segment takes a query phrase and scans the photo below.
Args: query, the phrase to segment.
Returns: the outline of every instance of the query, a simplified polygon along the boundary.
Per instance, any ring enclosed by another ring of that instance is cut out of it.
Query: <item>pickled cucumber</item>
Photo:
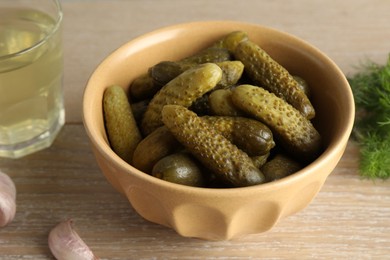
[[[229,89],[219,89],[217,90],[213,90],[208,97],[208,106],[209,110],[212,115],[223,116],[239,116],[243,114],[239,109],[233,105],[231,98],[231,93],[233,92]]]
[[[162,120],[167,127],[180,143],[184,145],[203,165],[211,170],[222,180],[230,185],[235,187],[248,186],[263,183],[265,178],[261,171],[255,167],[248,155],[239,149],[219,133],[207,123],[202,120],[194,113],[183,106],[173,105],[165,105],[162,111]]]
[[[214,128],[221,134],[239,148],[245,152],[250,156],[255,156],[264,155],[268,153],[275,145],[272,132],[268,127],[259,121],[247,118],[241,117],[210,116],[205,116],[200,118],[205,121]]]
[[[130,94],[133,99],[137,100],[141,100],[148,99],[152,98],[154,94],[158,92],[158,91],[162,86],[155,83],[153,79],[149,74],[145,73],[137,78],[131,83],[130,90]]]
[[[194,64],[213,63],[231,60],[232,59],[232,55],[231,54],[228,50],[224,48],[215,47],[211,47],[200,51],[193,55],[184,58],[179,61],[181,63]]]
[[[161,126],[155,130],[143,139],[137,146],[134,152],[132,161],[134,166],[138,169],[147,173],[151,173],[153,167],[156,162],[165,157],[181,149],[182,146],[175,138],[165,126]]]
[[[157,64],[149,69],[149,74],[156,84],[160,85],[164,85],[182,73],[187,70],[195,67],[199,65],[195,63],[188,63],[168,61],[164,61]],[[237,83],[241,76],[244,70],[244,65],[239,61],[224,61],[222,62],[213,62],[216,64],[222,69],[222,76],[221,80],[217,83],[216,89],[221,88],[227,88]]]
[[[244,70],[244,64],[240,61],[226,61],[222,62],[218,62],[216,63],[222,70],[222,77],[219,83],[217,84],[216,89],[225,89],[230,87],[234,85],[238,82],[242,75]]]
[[[125,161],[131,163],[131,158],[136,147],[142,138],[131,110],[129,101],[125,92],[120,86],[114,85],[106,89],[103,96],[103,110],[106,130],[110,144],[114,152]]]
[[[279,179],[299,170],[302,166],[314,160],[322,150],[321,137],[310,121],[316,114],[309,99],[310,91],[308,84],[299,77],[293,76],[257,45],[249,40],[247,33],[240,31],[235,31],[226,35],[206,49],[177,61],[163,61],[151,67],[148,72],[135,79],[129,89],[132,100],[138,101],[130,104],[123,89],[116,86],[109,87],[104,94],[103,101],[104,116],[108,138],[113,150],[122,158],[140,170],[165,180],[186,185],[210,187],[236,187],[249,186]],[[135,118],[145,137],[142,141],[141,134],[135,123]],[[238,82],[252,84],[237,86]],[[281,150],[288,154],[276,154]]]
[[[215,63],[205,63],[191,69],[187,70],[165,85],[152,99],[149,104],[142,120],[142,129],[144,134],[147,135],[163,124],[161,118],[161,112],[164,105],[173,104],[181,105],[185,107],[189,107],[197,99],[207,92],[214,88],[220,80],[222,76],[222,71]]]
[[[263,155],[255,156],[253,156],[251,157],[252,161],[255,166],[256,167],[260,169],[261,169],[262,166],[266,164],[268,159],[270,155],[270,152],[267,153]],[[265,175],[264,172],[263,174]]]
[[[179,62],[171,61],[162,61],[151,67],[148,72],[151,78],[158,84],[163,86],[186,70],[193,67],[197,66],[199,64],[183,64]]]
[[[216,47],[228,49],[230,52],[234,53],[235,50],[239,43],[240,43],[249,39],[247,33],[242,31],[234,31],[230,33],[223,37],[212,45],[212,47]]]
[[[266,177],[267,181],[272,181],[280,179],[290,175],[302,169],[302,167],[300,163],[288,156],[284,154],[276,154],[275,157],[268,162],[264,164],[261,168],[262,171]]]
[[[293,77],[298,83],[298,85],[308,98],[310,98],[310,88],[306,80],[305,80],[301,77],[294,75]]]
[[[312,119],[315,115],[315,111],[309,99],[301,89],[297,81],[291,76],[287,70],[273,59],[259,46],[253,42],[248,40],[240,43],[237,47],[234,54],[237,59],[243,62],[245,66],[245,70],[255,85],[263,87],[277,96],[285,100],[299,111],[308,119]]]
[[[252,119],[237,117],[223,117],[205,116],[199,118],[211,125],[222,135],[249,155],[255,157],[266,154],[275,146],[272,136],[272,132],[264,124]],[[166,156],[183,149],[183,147],[166,127],[167,126],[161,126],[155,130],[141,141],[137,146],[134,152],[133,159],[133,166],[145,172],[150,173],[153,166],[156,162]]]
[[[321,149],[321,139],[320,135],[309,120],[293,107],[282,99],[260,87],[249,85],[241,85],[234,89],[232,93],[232,101],[237,107],[250,114],[267,125],[284,148],[292,155],[303,161],[311,161],[318,155]]]
[[[189,154],[183,153],[176,153],[167,156],[158,161],[154,166],[152,171],[152,175],[163,180],[179,184],[187,185],[188,186],[201,187],[205,185],[204,178],[202,174],[202,170],[195,161]]]

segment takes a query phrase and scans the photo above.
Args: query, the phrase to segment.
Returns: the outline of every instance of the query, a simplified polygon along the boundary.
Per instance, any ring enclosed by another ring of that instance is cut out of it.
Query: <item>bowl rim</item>
[[[287,32],[271,27],[258,24],[239,21],[225,20],[210,20],[208,21],[198,21],[176,24],[162,27],[132,39],[112,51],[95,69],[90,76],[85,87],[83,95],[82,118],[85,129],[90,141],[106,160],[111,160],[124,171],[130,172],[143,180],[168,189],[186,193],[196,193],[209,196],[212,194],[219,197],[235,195],[244,196],[249,193],[259,190],[265,191],[269,190],[278,189],[296,182],[321,168],[332,161],[339,154],[344,151],[353,127],[355,114],[355,106],[352,91],[344,74],[334,61],[316,47],[302,39]],[[137,169],[120,158],[110,147],[103,136],[99,133],[98,129],[94,128],[91,116],[91,94],[94,82],[99,79],[99,72],[109,65],[111,61],[125,50],[133,46],[140,44],[147,39],[156,35],[186,29],[193,27],[208,27],[206,26],[222,26],[247,27],[256,28],[268,31],[281,36],[287,37],[298,44],[304,45],[312,52],[319,56],[323,62],[333,69],[343,86],[349,86],[345,89],[348,99],[343,102],[348,102],[347,107],[348,120],[343,125],[343,130],[341,134],[335,138],[323,152],[312,162],[300,170],[288,176],[278,180],[262,184],[247,187],[225,188],[216,188],[194,187],[173,183],[159,179]]]

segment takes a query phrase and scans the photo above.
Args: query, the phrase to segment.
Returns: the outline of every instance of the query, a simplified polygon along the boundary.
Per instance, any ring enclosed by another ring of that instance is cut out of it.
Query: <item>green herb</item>
[[[360,166],[361,176],[373,179],[378,178],[387,180],[390,176],[390,54],[387,63],[383,66],[370,62],[362,66],[362,71],[348,79],[353,91],[356,105],[356,120],[353,132],[353,135],[359,144],[361,156]]]

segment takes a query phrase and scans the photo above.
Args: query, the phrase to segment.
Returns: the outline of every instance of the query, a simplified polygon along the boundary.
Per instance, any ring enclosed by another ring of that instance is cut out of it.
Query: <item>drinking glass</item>
[[[63,72],[62,23],[63,13],[58,0],[0,0],[0,157],[18,158],[50,146],[64,124],[65,116],[63,97]]]

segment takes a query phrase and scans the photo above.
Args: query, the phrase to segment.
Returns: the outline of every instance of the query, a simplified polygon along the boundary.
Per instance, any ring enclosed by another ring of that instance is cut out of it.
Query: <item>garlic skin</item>
[[[70,219],[59,223],[51,230],[49,234],[48,241],[49,247],[53,255],[59,260],[98,260],[98,259],[84,242],[73,228],[73,221]]]
[[[16,188],[13,181],[12,180],[9,176],[1,171],[0,172],[0,227],[4,227],[10,223],[14,219],[16,212]]]

